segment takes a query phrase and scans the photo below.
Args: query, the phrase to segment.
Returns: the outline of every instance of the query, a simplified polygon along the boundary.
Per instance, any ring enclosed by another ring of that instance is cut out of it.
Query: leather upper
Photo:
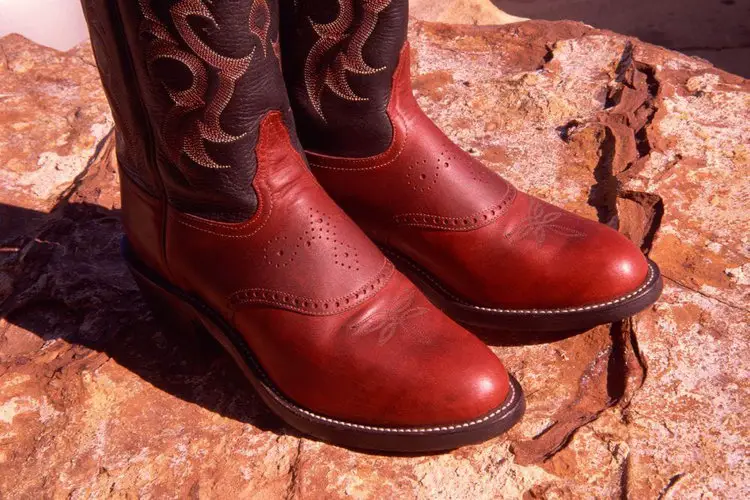
[[[281,78],[277,3],[272,0],[217,1],[195,0],[103,0],[118,14],[114,27],[125,36],[107,54],[116,49],[127,52],[119,66],[108,68],[113,74],[108,74],[100,67],[104,81],[120,82],[109,87],[120,89],[112,104],[115,109],[140,108],[145,119],[139,131],[150,137],[148,144],[125,144],[117,151],[122,158],[145,155],[148,168],[157,167],[164,192],[170,204],[184,212],[219,221],[235,222],[245,220],[258,208],[255,193],[249,188],[256,171],[255,147],[260,119],[266,111],[278,110],[285,114],[288,125],[293,131],[293,121]],[[98,1],[86,0],[86,10],[99,10]],[[113,35],[96,35],[111,44]],[[93,26],[97,19],[90,16],[89,25]]]
[[[435,308],[410,281],[405,278],[320,187],[293,146],[281,114],[272,112],[261,123],[257,148],[258,172],[252,184],[259,200],[256,215],[242,223],[217,222],[167,208],[165,267],[156,270],[182,289],[197,296],[223,315],[240,332],[273,382],[297,404],[335,418],[376,425],[411,426],[458,423],[482,416],[501,404],[510,390],[507,373],[499,360],[482,343]],[[147,256],[159,247],[157,242],[149,242],[141,225],[155,207],[143,193],[123,197],[123,211],[138,218],[125,217],[126,231],[138,255]],[[150,265],[159,265],[157,257],[150,259]],[[124,184],[124,190],[132,191],[135,186]]]
[[[308,159],[322,185],[376,242],[395,250],[409,258],[438,281],[440,286],[460,300],[484,307],[521,309],[560,308],[592,304],[610,300],[637,289],[647,279],[648,263],[636,246],[611,228],[575,215],[521,192],[452,143],[422,112],[412,94],[409,73],[409,53],[406,45],[393,78],[392,93],[387,112],[394,129],[393,141],[383,153],[365,158],[336,157],[308,151]]]

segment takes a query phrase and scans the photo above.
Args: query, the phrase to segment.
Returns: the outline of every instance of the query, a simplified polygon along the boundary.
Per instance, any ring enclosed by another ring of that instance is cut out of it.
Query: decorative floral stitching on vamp
[[[349,327],[355,335],[364,335],[377,334],[377,342],[379,346],[383,346],[400,331],[407,331],[415,327],[411,321],[415,317],[425,315],[428,311],[427,307],[413,306],[416,297],[415,293],[411,293],[406,299],[398,304],[383,311],[368,314],[362,319],[356,322]]]
[[[527,217],[517,226],[513,229],[505,234],[506,238],[513,242],[532,236],[536,241],[538,247],[541,247],[546,239],[548,232],[552,232],[564,236],[572,238],[580,238],[585,236],[584,233],[570,227],[560,224],[554,223],[564,216],[564,212],[555,208],[549,211],[545,211],[545,205],[534,199],[532,199]]]

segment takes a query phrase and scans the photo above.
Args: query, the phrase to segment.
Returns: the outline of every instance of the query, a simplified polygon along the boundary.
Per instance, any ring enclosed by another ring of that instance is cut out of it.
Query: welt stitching
[[[491,312],[521,314],[552,314],[589,311],[602,308],[622,302],[638,294],[652,284],[655,277],[655,273],[651,264],[649,264],[649,271],[646,280],[643,285],[636,290],[624,296],[606,302],[584,306],[570,308],[548,309],[508,309],[492,308],[474,305],[456,296],[446,289],[436,280],[430,275],[407,259],[400,259],[431,282],[444,293],[454,300],[466,306],[479,310]]]
[[[415,427],[405,428],[372,426],[368,425],[351,423],[322,416],[305,409],[296,407],[287,400],[274,388],[269,386],[269,388],[278,399],[283,404],[293,411],[304,414],[314,419],[342,426],[358,429],[378,432],[393,433],[414,433],[419,434],[439,432],[444,432],[459,429],[463,429],[483,423],[504,412],[511,406],[516,403],[516,390],[513,384],[510,384],[510,390],[506,402],[499,408],[484,417],[460,424],[430,427],[425,428]],[[507,418],[511,414],[508,413],[499,418],[501,420]]]

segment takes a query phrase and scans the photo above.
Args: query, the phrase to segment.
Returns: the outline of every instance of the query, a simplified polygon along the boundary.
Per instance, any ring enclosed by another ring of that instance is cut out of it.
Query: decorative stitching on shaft
[[[254,47],[247,56],[239,58],[223,56],[207,45],[193,30],[188,21],[188,17],[195,16],[204,18],[220,29],[211,12],[202,0],[181,0],[170,8],[170,15],[181,38],[191,51],[185,50],[150,7],[149,0],[138,0],[143,18],[141,31],[152,37],[147,49],[147,61],[150,67],[160,59],[171,59],[184,65],[192,75],[190,85],[187,89],[177,90],[163,84],[173,104],[166,114],[162,128],[170,159],[180,166],[183,153],[197,164],[207,168],[224,169],[232,166],[217,163],[206,151],[204,141],[220,144],[235,142],[247,134],[232,135],[222,129],[221,116],[234,94],[236,83],[247,71],[254,54]],[[265,25],[253,31],[256,26],[252,25],[254,17],[250,16],[248,29],[260,40],[265,54],[267,32],[270,25],[270,17],[265,0],[255,0],[250,12],[262,13],[264,4],[267,21]],[[216,71],[217,87],[211,99],[207,103],[208,91],[208,67]],[[198,116],[192,116],[196,110],[201,110]]]
[[[308,96],[313,107],[322,120],[327,121],[321,106],[322,91],[327,87],[340,98],[351,101],[367,101],[368,98],[357,95],[348,83],[347,72],[362,75],[368,75],[383,71],[385,67],[373,68],[364,61],[363,49],[376,27],[380,12],[390,5],[392,0],[361,0],[362,18],[355,28],[353,33],[348,33],[354,21],[354,10],[352,0],[338,0],[339,10],[337,17],[330,23],[321,24],[309,19],[310,23],[318,38],[311,48],[305,61],[304,72],[304,81]],[[338,52],[331,57],[330,51],[338,47]],[[348,42],[346,49],[341,48]]]

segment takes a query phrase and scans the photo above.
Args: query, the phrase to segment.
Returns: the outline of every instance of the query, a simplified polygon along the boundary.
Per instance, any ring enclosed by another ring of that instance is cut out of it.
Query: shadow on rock
[[[500,347],[504,347],[536,345],[552,343],[556,342],[584,333],[589,330],[578,330],[539,332],[501,331],[469,325],[463,325],[465,329],[471,332],[488,345]]]
[[[144,302],[120,255],[119,244],[121,229],[118,210],[110,210],[94,204],[63,201],[49,214],[0,204],[0,321],[0,367],[25,363],[30,352],[9,345],[9,330],[17,327],[33,333],[43,342],[61,338],[70,345],[71,359],[81,359],[77,370],[93,370],[102,363],[101,356],[89,356],[91,350],[103,353],[156,387],[186,401],[194,403],[221,415],[281,434],[295,434],[269,411],[230,357],[213,339],[159,326]]]

